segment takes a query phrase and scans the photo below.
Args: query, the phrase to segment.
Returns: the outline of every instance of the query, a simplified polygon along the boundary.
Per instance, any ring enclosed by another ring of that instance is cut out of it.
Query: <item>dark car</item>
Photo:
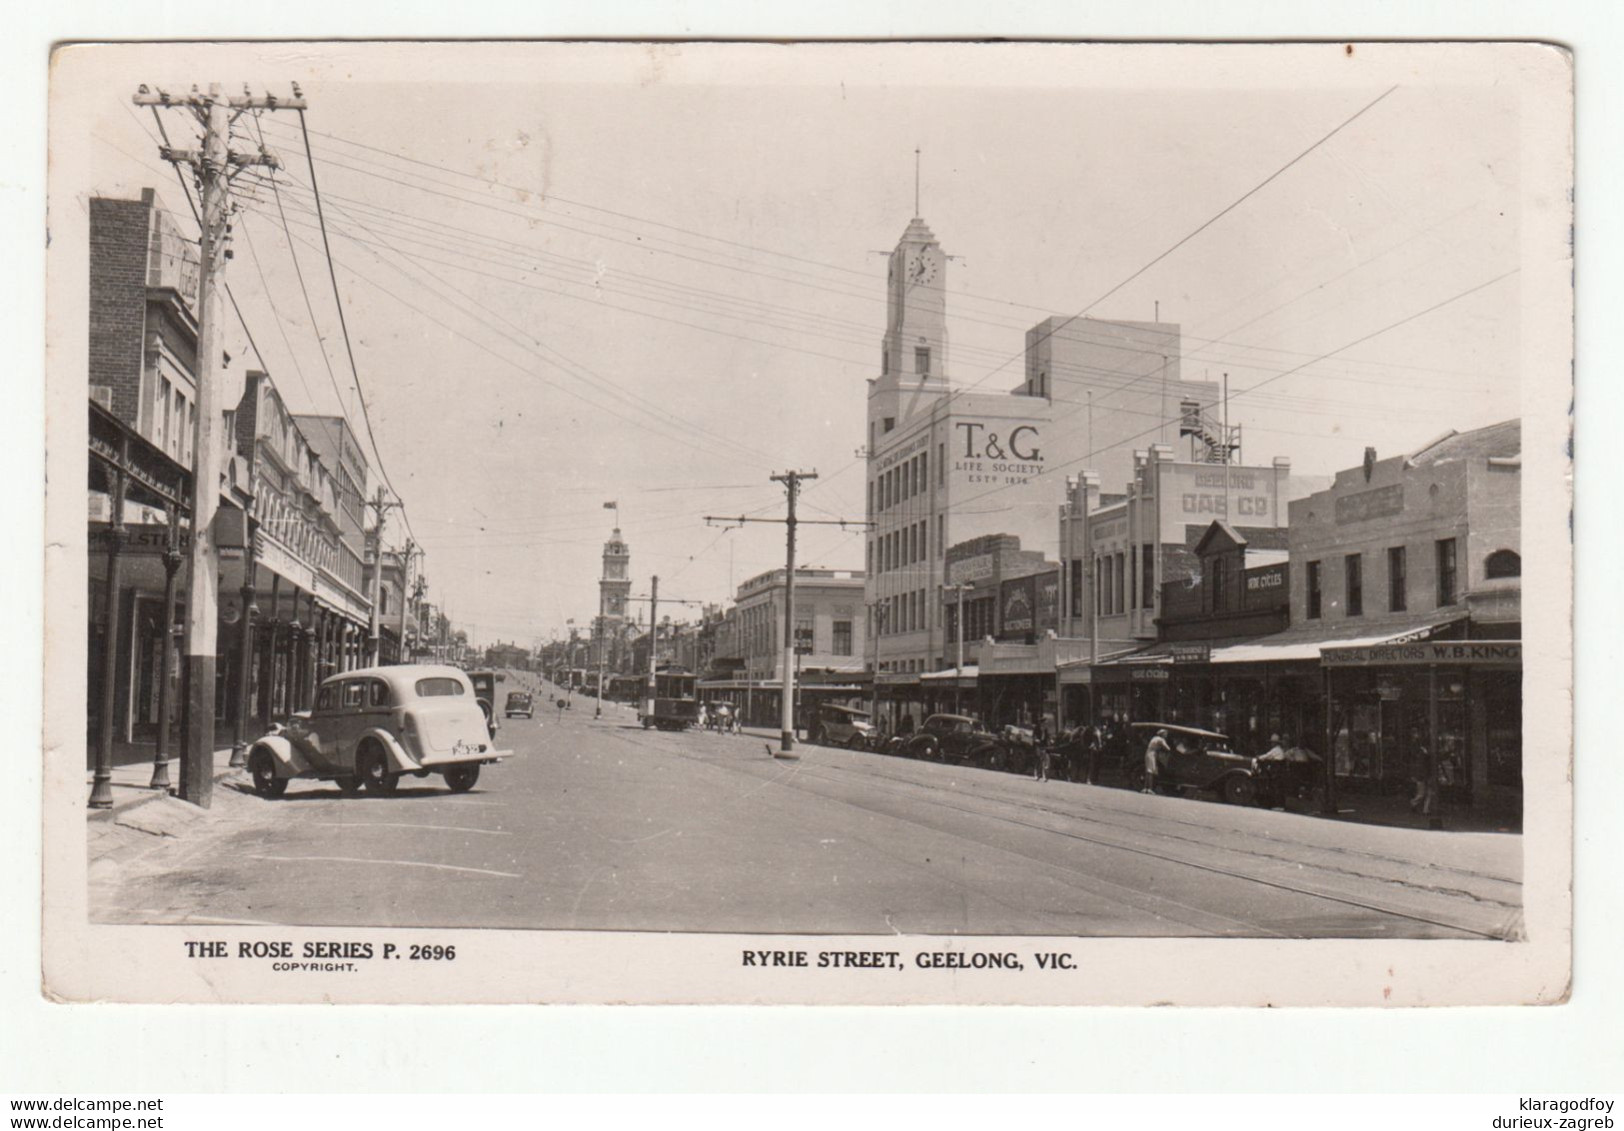
[[[1142,753],[1158,731],[1165,731],[1169,753],[1163,755],[1157,771],[1157,787],[1163,793],[1176,793],[1188,790],[1216,792],[1229,803],[1247,805],[1255,804],[1261,795],[1257,759],[1236,752],[1228,736],[1217,732],[1167,723],[1142,722],[1131,724],[1132,741]]]
[[[490,737],[494,738],[499,728],[498,720],[495,711],[496,693],[496,684],[506,677],[489,670],[469,670],[467,676],[473,687],[478,704],[485,716]]]
[[[1010,754],[1005,743],[968,716],[942,714],[930,716],[919,730],[905,740],[901,750],[906,756],[929,760],[1001,770],[1009,764]]]
[[[527,719],[533,718],[533,699],[531,693],[514,691],[507,695],[504,710],[504,715],[509,718],[521,716]]]

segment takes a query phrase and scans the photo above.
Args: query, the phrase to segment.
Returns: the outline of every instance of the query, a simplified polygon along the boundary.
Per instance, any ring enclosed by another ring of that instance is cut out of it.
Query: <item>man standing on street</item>
[[[1158,729],[1147,745],[1145,753],[1145,784],[1141,792],[1149,794],[1155,791],[1159,767],[1164,757],[1170,754],[1167,738],[1168,732],[1164,729]]]

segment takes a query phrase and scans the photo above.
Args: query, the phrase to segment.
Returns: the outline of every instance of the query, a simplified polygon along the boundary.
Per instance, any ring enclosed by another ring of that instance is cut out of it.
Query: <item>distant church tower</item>
[[[598,622],[594,636],[596,643],[608,650],[606,662],[614,667],[617,653],[616,645],[624,623],[631,584],[629,573],[629,547],[622,539],[620,530],[617,526],[603,548]]]

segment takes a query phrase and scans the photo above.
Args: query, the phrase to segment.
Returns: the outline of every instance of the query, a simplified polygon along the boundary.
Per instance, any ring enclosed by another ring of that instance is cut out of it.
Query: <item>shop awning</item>
[[[1328,631],[1322,625],[1302,626],[1269,636],[1213,649],[1210,659],[1212,664],[1299,661],[1319,662],[1323,647],[1361,647],[1427,641],[1462,621],[1464,617],[1452,617],[1446,619],[1388,626],[1376,629],[1369,626],[1346,627],[1339,631]]]
[[[960,677],[960,668],[948,668],[941,671],[920,674],[918,678],[923,683],[932,684],[949,683]],[[974,683],[979,677],[979,665],[970,664],[962,667],[962,679],[967,684]]]

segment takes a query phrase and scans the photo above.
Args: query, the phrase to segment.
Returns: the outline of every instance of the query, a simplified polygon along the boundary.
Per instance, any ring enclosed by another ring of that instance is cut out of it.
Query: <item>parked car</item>
[[[816,743],[843,746],[849,749],[867,749],[874,733],[874,728],[868,711],[830,704],[818,706],[814,719],[811,740]]]
[[[313,710],[294,714],[286,726],[254,742],[246,763],[255,791],[264,798],[280,797],[292,778],[334,780],[347,795],[364,789],[381,794],[393,793],[403,775],[422,778],[441,773],[452,792],[467,792],[478,780],[481,766],[509,757],[512,752],[495,749],[469,677],[457,668],[439,665],[406,665],[357,670],[330,677],[321,684]]]
[[[1261,795],[1257,759],[1236,752],[1228,736],[1217,732],[1160,722],[1137,722],[1129,730],[1142,753],[1158,730],[1166,730],[1169,753],[1158,768],[1157,785],[1162,793],[1176,793],[1189,790],[1216,792],[1229,803],[1248,805],[1256,803]]]
[[[528,719],[533,718],[533,699],[531,693],[518,691],[507,694],[504,712],[505,717],[512,718],[521,715]]]
[[[922,727],[904,741],[901,752],[909,757],[1002,770],[1010,764],[1010,752],[1005,743],[969,716],[942,714],[928,717]]]

